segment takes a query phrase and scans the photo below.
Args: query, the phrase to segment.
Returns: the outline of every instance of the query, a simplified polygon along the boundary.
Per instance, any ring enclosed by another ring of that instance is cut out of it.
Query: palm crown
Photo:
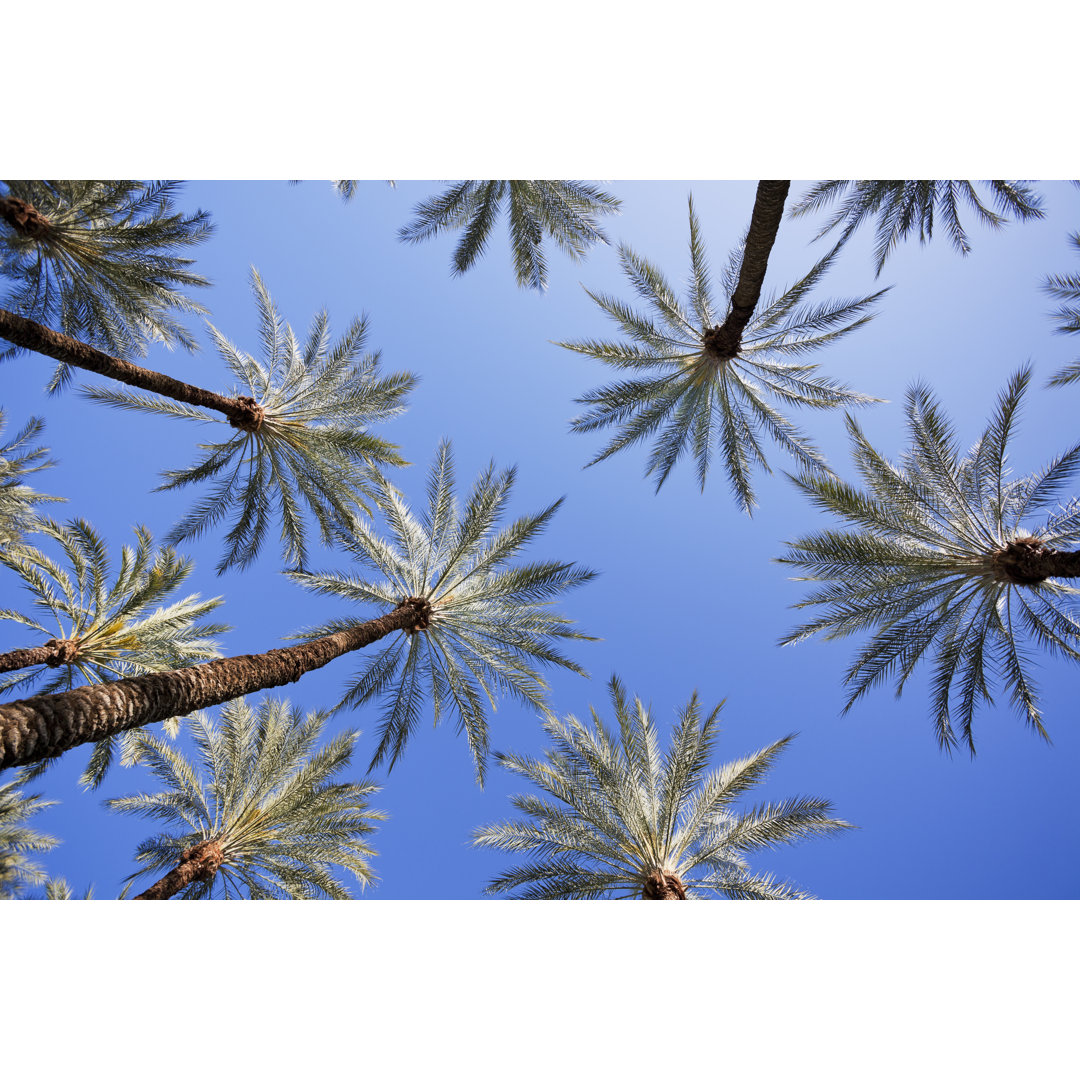
[[[543,290],[547,284],[547,267],[542,248],[544,235],[550,236],[564,253],[579,261],[594,243],[606,243],[606,238],[595,222],[600,215],[618,212],[619,200],[598,187],[575,181],[494,180],[459,182],[437,196],[419,203],[414,209],[415,219],[399,231],[400,239],[416,244],[444,231],[461,228],[465,231],[453,254],[452,267],[454,274],[465,273],[482,255],[502,206],[507,207],[511,245],[518,285]]]
[[[588,464],[594,464],[629,446],[654,438],[645,474],[655,477],[658,491],[682,455],[692,453],[702,489],[718,448],[737,504],[749,514],[756,503],[749,474],[755,463],[769,470],[759,438],[764,433],[808,469],[825,469],[824,457],[768,399],[784,404],[824,409],[865,404],[875,400],[815,374],[817,365],[785,362],[785,358],[810,352],[846,335],[873,317],[869,310],[887,289],[859,299],[809,305],[800,303],[828,269],[835,251],[816,264],[806,276],[779,296],[764,301],[747,324],[736,356],[718,355],[714,338],[740,276],[741,248],[735,250],[721,278],[724,308],[715,305],[705,250],[691,198],[689,209],[691,275],[688,306],[682,305],[660,271],[623,244],[619,248],[619,260],[638,297],[647,303],[651,313],[642,315],[611,295],[587,293],[618,324],[629,341],[607,342],[588,340],[558,343],[617,369],[633,371],[635,377],[591,391],[578,401],[589,408],[571,422],[572,429],[582,433],[615,426],[617,434]]]
[[[47,874],[27,856],[52,850],[60,841],[25,824],[30,817],[55,803],[41,800],[39,795],[25,795],[17,789],[15,783],[0,785],[0,898],[14,898],[20,895],[26,885],[38,884],[45,880]]]
[[[191,350],[197,343],[174,314],[206,310],[179,291],[184,288],[209,285],[206,279],[186,269],[194,261],[178,253],[207,238],[212,228],[206,212],[184,215],[174,210],[172,199],[179,186],[176,182],[94,181],[5,181],[8,193],[0,201],[0,265],[0,273],[13,281],[3,303],[23,316],[43,322],[77,338],[119,354],[145,354],[149,342],[178,343]],[[49,387],[54,390],[67,380],[71,370],[61,363]]]
[[[355,706],[380,697],[386,701],[372,768],[387,757],[392,768],[416,728],[428,696],[436,723],[445,709],[455,714],[474,756],[478,778],[482,783],[489,741],[485,702],[495,709],[496,691],[506,692],[527,706],[545,709],[547,686],[537,667],[554,665],[584,674],[580,666],[557,651],[556,642],[567,639],[594,640],[571,630],[572,621],[552,611],[554,597],[593,578],[594,572],[555,560],[509,566],[525,545],[544,530],[563,500],[498,530],[517,472],[512,468],[497,473],[493,462],[478,478],[463,509],[455,500],[453,455],[449,442],[441,443],[428,478],[428,512],[417,522],[391,485],[383,483],[377,501],[393,537],[391,542],[384,541],[359,520],[344,547],[362,563],[382,576],[376,580],[333,573],[291,573],[294,580],[316,592],[392,609],[405,597],[425,600],[428,614],[415,632],[397,634],[366,662],[337,708]],[[309,639],[350,627],[360,620],[345,618],[304,633]]]
[[[745,856],[751,852],[851,828],[847,823],[830,817],[831,804],[816,798],[795,798],[739,811],[734,804],[745,791],[759,783],[794,736],[783,738],[749,756],[706,773],[718,731],[719,705],[706,715],[695,693],[681,711],[668,751],[661,757],[656,728],[648,708],[636,696],[631,704],[619,679],[611,678],[609,688],[619,731],[612,735],[593,708],[589,724],[574,717],[545,719],[544,726],[553,746],[542,760],[510,754],[495,755],[502,766],[528,779],[553,799],[521,794],[510,801],[526,818],[488,826],[476,832],[473,844],[540,857],[496,878],[486,891],[526,899],[574,899],[607,898],[684,899],[718,894],[734,899],[794,899],[808,896],[794,886],[750,871]]]
[[[147,732],[138,732],[138,757],[163,787],[157,792],[110,799],[106,804],[112,810],[169,823],[181,830],[158,834],[139,845],[135,858],[143,867],[128,879],[170,868],[195,851],[200,873],[178,894],[185,899],[241,897],[241,889],[250,899],[349,899],[349,890],[335,877],[334,866],[348,870],[362,885],[375,881],[369,862],[374,853],[364,839],[386,815],[369,807],[368,798],[379,789],[371,783],[339,782],[333,779],[348,766],[358,732],[344,732],[316,750],[329,714],[315,710],[303,717],[289,703],[265,697],[254,710],[241,699],[222,706],[219,724],[203,712],[192,717],[187,725],[197,754],[190,760],[175,746]]]
[[[1028,186],[1008,181],[985,181],[1000,213],[993,211],[983,204],[971,182],[935,180],[834,180],[817,183],[789,212],[795,217],[815,212],[847,193],[840,207],[817,236],[823,236],[837,228],[841,228],[839,245],[843,245],[864,221],[876,218],[875,266],[878,274],[895,246],[917,227],[921,244],[932,237],[935,211],[943,219],[954,248],[965,256],[970,250],[970,243],[959,216],[959,204],[964,202],[982,223],[994,229],[1004,226],[1010,211],[1022,220],[1043,217],[1038,197]]]
[[[369,433],[367,428],[399,414],[416,378],[405,371],[383,377],[379,372],[379,353],[363,353],[368,325],[363,318],[354,320],[341,340],[331,349],[328,313],[317,315],[303,346],[280,317],[259,275],[253,270],[253,289],[259,307],[263,362],[241,352],[212,326],[210,331],[223,358],[248,392],[237,391],[238,400],[253,405],[255,420],[226,441],[202,445],[205,455],[192,468],[166,471],[166,482],[157,490],[169,490],[223,476],[168,535],[173,543],[197,536],[232,512],[232,522],[218,574],[233,566],[246,567],[255,560],[265,537],[274,503],[280,512],[283,559],[297,566],[306,561],[308,527],[303,515],[303,504],[314,514],[324,544],[332,542],[373,489],[375,470],[382,466],[406,464],[392,445]],[[87,389],[88,396],[116,407],[161,413],[201,422],[231,423],[182,402],[102,386]]]
[[[18,623],[47,638],[53,654],[0,680],[0,690],[19,687],[24,694],[44,678],[39,695],[70,689],[83,682],[92,683],[182,667],[221,655],[213,636],[229,630],[227,625],[201,621],[224,601],[218,597],[203,601],[196,593],[167,605],[162,603],[181,586],[193,570],[193,562],[167,547],[155,551],[150,532],[136,526],[137,545],[122,548],[119,570],[110,584],[111,566],[106,544],[88,522],[77,520],[64,525],[47,521],[39,531],[59,544],[72,572],[39,550],[23,547],[0,555],[0,562],[17,574],[34,599],[34,607],[56,621],[51,629],[30,615],[10,609],[0,610],[0,618]],[[98,786],[112,762],[119,738],[125,762],[130,756],[133,734],[127,732],[98,741],[82,779],[91,786]],[[44,764],[30,768],[30,776],[43,770]]]
[[[19,543],[23,534],[36,528],[39,523],[35,508],[43,502],[65,501],[59,497],[42,495],[23,483],[23,479],[30,474],[55,464],[45,456],[49,453],[47,448],[31,445],[44,428],[44,422],[38,418],[33,418],[8,442],[0,444],[0,552]],[[3,409],[0,409],[0,434],[6,425]]]
[[[1044,737],[1028,645],[1080,661],[1080,623],[1074,615],[1076,590],[1052,578],[1080,576],[1080,559],[1055,549],[1080,540],[1080,501],[1059,505],[1061,490],[1080,465],[1080,443],[1033,476],[1010,480],[1006,450],[1031,372],[1026,368],[1012,377],[978,442],[962,457],[950,422],[929,390],[918,385],[909,392],[906,408],[911,447],[897,465],[882,457],[849,417],[853,457],[867,487],[864,492],[834,477],[804,474],[794,480],[814,504],[848,522],[850,531],[821,531],[788,544],[788,556],[778,561],[810,571],[801,581],[822,582],[798,607],[824,607],[824,615],[785,636],[783,645],[820,633],[831,639],[866,631],[874,632],[845,673],[851,689],[845,711],[873,686],[895,677],[898,696],[922,659],[932,657],[932,710],[939,745],[949,749],[958,743],[954,719],[972,754],[975,749],[972,725],[978,705],[993,702],[988,681],[996,676],[1027,723]]]

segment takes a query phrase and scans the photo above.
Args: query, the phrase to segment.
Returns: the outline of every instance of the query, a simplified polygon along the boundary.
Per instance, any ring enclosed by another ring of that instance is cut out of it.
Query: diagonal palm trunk
[[[52,639],[39,646],[0,653],[0,673],[5,673],[29,667],[45,664],[51,667],[56,667],[72,661],[77,654],[77,641]]]
[[[228,398],[109,355],[89,345],[4,309],[0,309],[0,337],[20,347],[126,384],[189,404],[217,411],[228,417],[232,426],[243,430],[256,431],[261,424],[264,410],[250,397]]]
[[[758,183],[750,226],[747,234],[737,285],[732,295],[731,308],[723,324],[706,332],[704,338],[707,351],[718,361],[729,360],[738,355],[742,334],[751,318],[760,298],[768,262],[777,235],[791,181],[762,180]]]
[[[181,854],[176,867],[154,884],[132,899],[139,900],[167,900],[196,880],[211,881],[226,857],[221,841],[215,838],[209,838],[188,848]]]
[[[386,615],[300,645],[255,654],[220,659],[180,669],[79,688],[59,694],[40,695],[0,706],[0,769],[32,763],[55,756],[75,746],[100,740],[110,735],[211,706],[251,693],[291,683],[342,655],[364,647],[395,631],[426,628],[431,609],[426,598],[408,597]]]

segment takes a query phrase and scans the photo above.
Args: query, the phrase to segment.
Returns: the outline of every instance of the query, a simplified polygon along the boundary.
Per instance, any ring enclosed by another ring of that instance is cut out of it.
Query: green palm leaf
[[[1080,577],[1080,557],[1058,547],[1080,542],[1080,503],[1059,504],[1059,497],[1080,466],[1080,443],[1069,449],[1038,474],[1012,480],[1005,451],[1032,374],[1027,367],[1012,377],[977,443],[963,456],[948,418],[928,388],[915,386],[906,401],[911,446],[897,465],[876,451],[849,417],[853,455],[867,490],[808,473],[792,478],[814,504],[848,523],[848,531],[822,531],[789,543],[787,556],[778,561],[808,571],[800,580],[819,585],[796,607],[819,607],[823,614],[786,635],[781,644],[792,644],[818,633],[830,638],[870,634],[845,673],[850,690],[845,711],[874,686],[893,680],[897,694],[923,662],[931,667],[932,716],[939,745],[950,750],[962,740],[974,755],[973,721],[980,705],[993,703],[993,684],[1002,685],[1029,726],[1044,738],[1029,645],[1080,661],[1080,628],[1075,599],[1080,591],[1055,579]]]
[[[571,715],[562,720],[550,715],[542,722],[552,744],[543,760],[507,754],[495,755],[503,767],[529,780],[556,801],[521,794],[511,800],[525,818],[488,825],[474,834],[473,844],[537,858],[509,870],[490,883],[487,892],[525,899],[647,898],[680,899],[718,895],[738,899],[806,898],[796,887],[750,872],[745,854],[853,827],[829,816],[831,805],[820,799],[796,798],[739,812],[733,804],[747,790],[761,781],[792,736],[739,761],[706,773],[718,730],[719,706],[705,715],[695,694],[681,711],[667,752],[662,755],[649,707],[635,697],[631,703],[619,679],[612,677],[609,688],[619,733],[610,732],[594,709],[587,723]]]
[[[47,458],[48,448],[31,445],[44,428],[44,422],[38,418],[32,418],[11,440],[0,444],[0,552],[13,549],[25,533],[35,530],[40,523],[35,509],[40,503],[66,501],[59,497],[40,494],[22,482],[30,474],[52,466],[55,462]],[[4,411],[0,408],[0,434],[6,425]]]
[[[404,596],[422,597],[430,606],[430,619],[414,633],[396,635],[366,660],[337,708],[379,700],[385,703],[372,767],[384,761],[392,769],[416,728],[422,704],[429,703],[437,721],[444,710],[455,716],[459,730],[465,732],[482,784],[488,750],[487,707],[505,693],[526,706],[546,710],[547,686],[538,669],[551,665],[584,674],[580,666],[558,650],[563,640],[595,640],[571,629],[572,621],[552,610],[557,597],[593,578],[593,571],[556,561],[517,563],[521,550],[547,527],[562,500],[500,528],[500,521],[513,488],[515,469],[497,472],[493,463],[477,479],[463,508],[455,500],[453,456],[449,442],[441,443],[429,475],[427,512],[417,521],[391,484],[382,483],[374,498],[393,536],[387,543],[359,519],[343,545],[364,566],[380,575],[375,580],[332,573],[290,572],[292,579],[315,592],[392,610]],[[309,640],[360,621],[339,620],[301,635]]]
[[[136,732],[137,758],[156,777],[161,790],[107,800],[109,809],[171,824],[178,832],[163,832],[141,843],[135,855],[141,866],[128,880],[177,867],[191,851],[212,847],[214,857],[191,869],[200,870],[175,893],[181,898],[315,898],[348,899],[350,892],[334,873],[335,866],[347,870],[363,886],[375,882],[370,862],[374,853],[364,839],[386,815],[369,807],[368,800],[379,789],[371,783],[344,782],[335,779],[349,764],[359,731],[342,732],[319,750],[317,744],[330,714],[317,711],[303,716],[287,703],[265,698],[253,709],[242,699],[223,705],[218,723],[205,713],[195,714],[187,724],[198,752],[196,761],[147,731]]]
[[[824,459],[808,438],[767,399],[782,404],[824,409],[862,405],[877,401],[816,374],[816,366],[786,360],[830,343],[866,323],[885,290],[857,299],[808,306],[801,301],[830,266],[835,250],[779,297],[762,302],[744,329],[736,355],[719,357],[713,348],[718,312],[728,311],[739,276],[741,249],[732,254],[729,270],[723,276],[723,304],[714,303],[705,248],[691,198],[689,206],[691,278],[686,308],[658,269],[623,244],[619,249],[620,262],[638,298],[647,306],[644,313],[604,294],[588,293],[631,341],[603,342],[590,339],[558,342],[563,347],[589,356],[617,369],[633,368],[635,377],[590,391],[577,401],[588,408],[570,422],[577,433],[614,427],[615,435],[589,462],[590,466],[637,443],[652,440],[644,475],[654,477],[658,491],[682,457],[692,455],[702,490],[717,453],[723,462],[735,502],[749,514],[757,503],[750,477],[755,465],[768,470],[761,436],[772,440],[807,468],[826,471]]]
[[[39,884],[46,880],[46,874],[29,856],[35,853],[43,853],[55,847],[60,841],[25,824],[33,815],[56,803],[42,800],[38,795],[25,795],[17,789],[15,783],[0,785],[0,898],[15,898],[23,894],[26,885]]]

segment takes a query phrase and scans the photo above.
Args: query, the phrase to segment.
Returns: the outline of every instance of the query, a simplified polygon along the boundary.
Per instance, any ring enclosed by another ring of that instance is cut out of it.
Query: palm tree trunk
[[[397,630],[424,627],[431,607],[425,598],[408,597],[386,615],[300,645],[256,654],[220,659],[185,668],[80,688],[58,694],[40,695],[0,706],[0,770],[53,757],[75,746],[100,740],[110,735],[211,706],[251,693],[291,683],[342,655],[364,647]]]
[[[790,181],[762,181],[758,184],[750,226],[746,239],[738,281],[732,297],[731,308],[723,324],[705,332],[704,339],[707,353],[718,361],[730,360],[737,355],[741,344],[741,337],[759,301],[769,259],[783,214],[784,203],[790,186]]]
[[[1035,538],[1022,538],[1009,543],[993,555],[992,564],[995,574],[1002,580],[1021,585],[1037,584],[1051,578],[1080,578],[1080,551],[1063,551],[1045,547]]]
[[[28,239],[39,240],[47,237],[51,229],[49,219],[29,203],[16,197],[0,197],[0,218],[21,236]]]
[[[257,430],[262,421],[263,410],[249,397],[227,398],[109,355],[91,346],[9,311],[0,309],[0,336],[18,346],[132,386],[186,403],[224,413],[234,427],[246,430]]]
[[[685,888],[680,878],[675,874],[654,870],[648,877],[643,885],[641,898],[647,900],[686,900]]]
[[[224,852],[220,840],[212,837],[189,848],[182,853],[177,866],[148,889],[132,899],[139,900],[167,900],[196,880],[211,881],[224,861]]]
[[[13,650],[0,654],[0,674],[42,664],[56,667],[73,660],[77,647],[76,643],[70,640],[52,639],[42,645],[31,648]]]

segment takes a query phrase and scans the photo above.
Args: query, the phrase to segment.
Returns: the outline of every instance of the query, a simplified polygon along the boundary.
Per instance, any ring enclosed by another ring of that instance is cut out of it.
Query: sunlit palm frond
[[[47,458],[49,449],[32,444],[45,427],[41,419],[32,417],[27,423],[11,440],[0,444],[0,552],[13,549],[25,534],[36,529],[40,522],[35,509],[42,503],[65,501],[59,497],[40,494],[24,483],[25,476],[52,466],[55,462]],[[6,426],[4,411],[0,407],[0,434]]]
[[[558,651],[564,640],[595,640],[571,629],[572,621],[553,610],[557,597],[594,577],[593,571],[557,561],[517,563],[521,550],[547,527],[562,501],[500,528],[515,478],[514,468],[497,472],[493,463],[478,477],[463,507],[455,499],[452,449],[443,441],[429,475],[427,513],[418,521],[391,485],[383,484],[376,500],[392,536],[388,542],[359,520],[344,547],[378,577],[296,572],[289,576],[312,591],[390,610],[406,597],[423,597],[430,606],[430,619],[417,632],[396,634],[367,659],[338,708],[378,699],[385,703],[372,767],[385,760],[392,769],[416,728],[422,709],[431,709],[437,722],[444,711],[451,713],[465,733],[482,783],[488,750],[487,711],[503,693],[530,707],[545,709],[547,687],[539,668],[554,666],[585,674],[578,664]],[[308,640],[332,630],[326,625],[303,634]],[[351,624],[348,619],[333,622],[334,631]]]
[[[47,852],[61,842],[28,826],[25,822],[35,814],[56,803],[42,800],[39,795],[25,795],[17,789],[16,783],[0,784],[0,898],[15,898],[24,894],[25,886],[43,883],[47,875],[29,856],[34,854]]]
[[[220,596],[204,601],[196,593],[171,603],[165,603],[192,573],[194,563],[168,547],[156,549],[146,528],[136,527],[136,547],[124,546],[115,575],[105,542],[87,521],[77,520],[64,524],[44,522],[38,532],[56,543],[63,554],[65,566],[38,549],[25,546],[0,554],[0,561],[22,579],[22,584],[33,599],[31,614],[15,610],[0,610],[0,618],[25,626],[32,636],[26,647],[57,643],[63,650],[49,661],[0,677],[0,689],[43,694],[63,691],[84,684],[185,667],[222,655],[214,637],[231,629],[226,625],[203,620],[224,601]],[[93,788],[101,782],[117,751],[125,762],[130,758],[133,732],[98,741],[81,780]],[[44,763],[24,770],[24,777],[36,775],[46,767]]]
[[[840,228],[840,247],[867,219],[876,221],[875,264],[879,275],[887,258],[899,243],[917,229],[921,244],[931,239],[937,212],[939,222],[943,221],[954,248],[965,256],[971,249],[967,234],[959,218],[959,203],[963,202],[981,223],[995,230],[1005,224],[1010,213],[1022,220],[1041,218],[1040,198],[1028,185],[1010,181],[983,181],[997,207],[996,211],[984,205],[971,181],[919,180],[835,180],[819,182],[790,209],[790,216],[797,217],[812,213],[844,197],[841,205],[818,234],[818,238]]]
[[[821,531],[788,544],[788,556],[778,561],[808,571],[800,580],[818,584],[798,606],[824,609],[817,619],[789,633],[781,642],[789,645],[819,633],[828,639],[870,633],[845,675],[850,691],[845,711],[877,684],[894,681],[897,693],[923,662],[931,668],[932,715],[939,745],[950,750],[962,739],[974,755],[973,719],[980,705],[992,703],[994,681],[1008,691],[1015,707],[1034,731],[1047,738],[1037,700],[1031,646],[1080,661],[1080,625],[1075,598],[1080,591],[1056,579],[1080,577],[1080,555],[1059,548],[1080,542],[1080,501],[1060,502],[1063,491],[1080,466],[1080,442],[1033,476],[1011,479],[1006,450],[1032,373],[1027,367],[1012,377],[977,443],[962,456],[951,423],[929,389],[916,385],[907,396],[910,448],[896,465],[875,450],[854,421],[849,418],[853,457],[866,487],[862,491],[839,480],[805,473],[791,479],[815,505],[848,523],[848,531]]]
[[[417,379],[408,372],[381,375],[378,353],[363,352],[368,328],[365,318],[355,319],[339,342],[331,346],[327,312],[317,315],[305,341],[298,341],[290,325],[282,320],[258,273],[252,270],[253,287],[260,313],[261,360],[242,352],[211,326],[211,332],[221,355],[243,387],[233,392],[257,406],[259,421],[250,429],[237,429],[228,441],[202,444],[203,457],[191,468],[165,471],[161,491],[214,480],[210,493],[196,503],[167,537],[174,544],[197,536],[228,519],[224,554],[216,571],[247,567],[257,558],[275,512],[280,521],[283,559],[290,565],[302,566],[307,558],[309,524],[304,513],[305,507],[314,517],[323,543],[330,544],[374,494],[379,468],[406,464],[393,445],[371,434],[369,428],[399,415]],[[104,387],[86,389],[91,398],[119,408],[155,412],[201,422],[229,423],[189,405],[159,397]]]
[[[1080,333],[1080,274],[1059,274],[1047,276],[1043,281],[1043,290],[1061,302],[1053,317],[1058,324],[1055,329],[1060,333]],[[1080,381],[1080,359],[1077,359],[1057,373],[1049,382],[1048,386],[1063,386]],[[1069,236],[1070,244],[1080,251],[1080,232]]]
[[[770,439],[808,469],[826,470],[825,459],[809,439],[778,410],[777,405],[828,409],[863,405],[877,401],[817,374],[816,365],[788,360],[837,340],[873,318],[872,308],[887,289],[856,299],[809,305],[801,302],[830,266],[835,250],[814,266],[806,276],[773,299],[764,299],[745,328],[737,355],[722,358],[714,352],[713,337],[719,328],[710,322],[729,309],[738,274],[739,252],[731,256],[736,270],[722,276],[725,293],[721,306],[714,303],[705,248],[691,198],[689,207],[691,274],[688,303],[684,307],[660,271],[623,244],[618,250],[622,267],[645,311],[639,312],[611,297],[589,293],[631,342],[565,341],[557,343],[618,369],[633,368],[635,377],[590,391],[577,401],[587,409],[571,421],[572,430],[583,433],[613,427],[617,433],[588,464],[593,465],[628,447],[652,440],[645,475],[654,477],[658,491],[682,457],[692,456],[702,490],[717,455],[721,458],[736,504],[749,514],[757,503],[750,477],[755,467],[768,468],[762,443]]]
[[[194,349],[197,342],[176,315],[206,311],[181,290],[210,284],[206,279],[187,268],[194,262],[181,254],[208,237],[213,227],[203,210],[187,215],[175,211],[173,198],[180,186],[175,182],[95,181],[11,181],[0,199],[0,274],[12,282],[2,304],[17,313],[117,355],[144,354],[151,342]],[[50,389],[61,387],[70,378],[70,368],[61,363],[54,374]]]
[[[113,811],[150,818],[174,827],[141,843],[135,856],[141,867],[128,880],[169,871],[186,851],[206,840],[219,841],[224,858],[210,880],[193,880],[178,898],[350,898],[349,889],[336,877],[335,868],[346,869],[363,887],[375,881],[367,838],[385,814],[369,807],[368,799],[380,789],[372,783],[343,782],[335,778],[348,767],[359,732],[345,731],[317,749],[329,714],[317,710],[304,716],[287,702],[266,697],[253,709],[242,699],[223,705],[218,723],[206,713],[196,714],[184,725],[196,744],[194,757],[144,730],[136,732],[138,762],[151,770],[161,787],[158,791],[111,799],[105,804]]]
[[[599,187],[576,181],[498,180],[490,181],[467,181],[452,185],[439,194],[416,205],[413,220],[399,231],[400,240],[417,243],[446,231],[463,229],[462,237],[453,254],[452,267],[454,274],[464,273],[483,255],[498,215],[505,207],[518,285],[543,290],[547,285],[547,270],[542,245],[545,236],[551,238],[563,252],[576,261],[582,259],[591,245],[608,242],[596,221],[602,215],[618,212],[619,200]]]
[[[488,826],[475,832],[473,844],[536,858],[500,875],[488,886],[488,893],[527,899],[641,898],[686,899],[717,895],[738,899],[805,898],[794,886],[751,873],[745,857],[748,853],[852,828],[845,822],[830,817],[831,806],[821,799],[797,798],[740,811],[734,805],[744,792],[760,782],[791,739],[791,735],[741,760],[706,773],[717,734],[720,705],[706,714],[695,694],[681,710],[668,749],[662,756],[650,708],[636,697],[630,701],[619,679],[608,683],[619,733],[610,732],[594,709],[589,721],[549,716],[542,722],[552,744],[543,760],[507,754],[495,755],[504,768],[524,777],[553,799],[517,795],[511,802],[525,817]]]

